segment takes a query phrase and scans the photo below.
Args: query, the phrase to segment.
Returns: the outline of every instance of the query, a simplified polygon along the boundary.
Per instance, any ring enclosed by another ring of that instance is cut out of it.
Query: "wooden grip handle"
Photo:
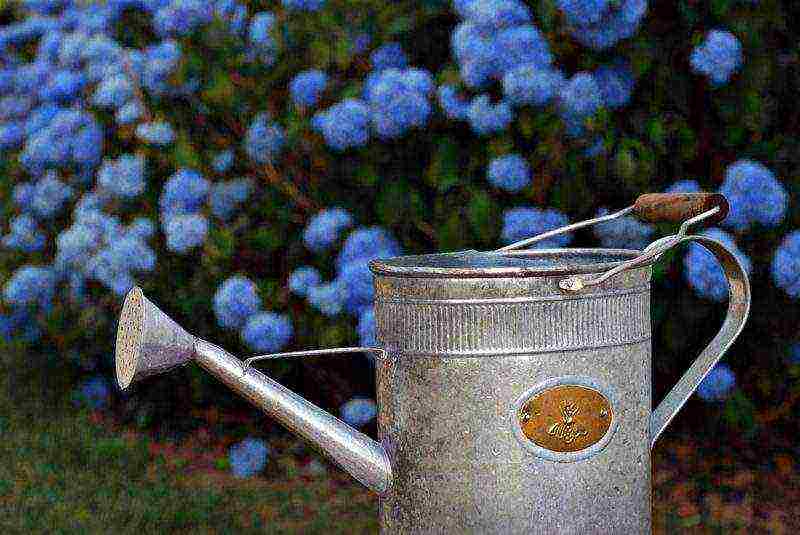
[[[652,223],[665,222],[679,223],[716,207],[720,208],[719,212],[705,220],[705,224],[714,224],[724,220],[729,211],[729,205],[727,200],[722,194],[716,193],[651,193],[638,196],[634,206],[634,213],[639,220]]]

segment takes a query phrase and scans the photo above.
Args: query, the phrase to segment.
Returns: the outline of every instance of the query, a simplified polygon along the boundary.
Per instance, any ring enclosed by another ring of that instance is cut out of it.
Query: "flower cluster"
[[[594,226],[594,232],[604,247],[612,248],[635,249],[644,249],[649,243],[654,230],[652,226],[641,222],[635,218],[630,216],[623,216],[623,217],[600,223]],[[596,217],[602,217],[608,215],[609,211],[605,208],[602,208],[597,212]]]
[[[647,11],[647,0],[558,0],[557,4],[564,13],[573,37],[586,46],[598,50],[606,49],[635,34]]]
[[[235,477],[242,478],[246,478],[251,477],[263,470],[266,465],[269,456],[271,452],[269,446],[261,439],[253,437],[249,437],[231,446],[229,450],[229,460],[232,472]]]
[[[311,306],[325,315],[332,316],[345,312],[359,317],[359,336],[363,345],[374,345],[374,318],[371,313],[374,294],[372,275],[367,264],[373,259],[397,256],[402,252],[400,246],[395,238],[381,227],[360,227],[352,230],[343,243],[335,261],[336,275],[331,282],[323,282],[319,272],[311,266],[300,267],[290,275],[288,283],[292,292],[306,299]],[[340,209],[330,209],[320,213],[311,220],[304,231],[304,238],[310,250],[320,252],[328,248],[339,239],[342,232],[352,224],[352,219],[348,213]]]
[[[697,389],[698,394],[704,401],[723,401],[729,397],[736,384],[736,377],[734,373],[728,365],[724,363],[720,363],[715,366],[701,382]]]
[[[728,285],[722,268],[714,256],[701,245],[691,244],[687,253],[684,258],[684,275],[688,283],[698,295],[716,301],[722,301],[728,297]],[[719,242],[734,253],[734,255],[748,274],[751,270],[751,263],[749,257],[739,250],[732,236],[724,231],[717,228],[712,228],[702,233],[706,236]]]
[[[564,226],[569,223],[567,216],[558,210],[526,207],[518,207],[506,211],[503,216],[503,224],[501,234],[501,240],[508,244],[518,241]],[[566,246],[572,239],[572,235],[567,233],[533,243],[533,247],[550,248],[556,248]]]
[[[780,224],[784,219],[788,203],[788,195],[785,189],[772,172],[761,163],[751,160],[738,160],[729,166],[725,173],[725,179],[719,191],[727,198],[730,204],[730,213],[723,224],[739,232],[744,231],[756,223],[769,227],[774,227]]]
[[[340,417],[348,424],[355,427],[360,427],[367,424],[375,418],[377,414],[377,409],[376,404],[372,399],[360,398],[353,398],[341,406],[340,411]]]
[[[743,61],[743,53],[742,46],[736,36],[729,32],[720,30],[712,30],[707,33],[704,41],[692,51],[690,59],[691,66],[695,71],[708,77],[714,85],[723,85],[727,83],[732,75],[738,70]]]
[[[510,154],[496,158],[490,162],[487,173],[487,177],[490,183],[500,188],[510,192],[515,192],[519,191],[528,185],[531,180],[531,172],[529,164],[523,157],[518,154]]]
[[[800,231],[794,231],[787,235],[778,247],[773,257],[771,268],[773,280],[778,287],[782,289],[790,296],[794,298],[800,297]]]
[[[278,351],[287,345],[293,334],[293,326],[290,319],[285,315],[261,310],[262,304],[256,284],[246,277],[240,276],[233,276],[222,282],[215,293],[213,301],[213,308],[219,325],[224,328],[239,330],[242,341],[251,349],[258,352],[269,353]]]

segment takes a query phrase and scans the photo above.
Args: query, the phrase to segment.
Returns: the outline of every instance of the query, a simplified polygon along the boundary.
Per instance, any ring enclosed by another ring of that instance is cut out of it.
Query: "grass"
[[[303,476],[295,462],[287,458],[280,459],[266,476],[243,480],[235,479],[224,470],[194,470],[186,460],[153,453],[153,446],[147,437],[107,428],[89,411],[75,411],[65,395],[52,395],[47,391],[61,386],[27,382],[6,362],[0,371],[0,494],[0,533],[107,533],[128,534],[189,532],[196,533],[375,533],[377,529],[376,501],[373,496],[334,473],[332,477],[314,478]]]

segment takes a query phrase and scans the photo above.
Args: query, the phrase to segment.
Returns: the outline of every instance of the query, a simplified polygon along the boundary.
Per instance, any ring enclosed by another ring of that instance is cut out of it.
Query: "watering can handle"
[[[720,331],[696,359],[678,382],[658,405],[651,415],[650,422],[650,443],[651,449],[660,435],[693,393],[705,377],[717,363],[739,335],[743,328],[749,313],[751,298],[750,286],[746,272],[733,253],[719,242],[704,236],[690,235],[678,239],[672,246],[685,242],[697,242],[714,255],[724,271],[729,287],[728,311]]]

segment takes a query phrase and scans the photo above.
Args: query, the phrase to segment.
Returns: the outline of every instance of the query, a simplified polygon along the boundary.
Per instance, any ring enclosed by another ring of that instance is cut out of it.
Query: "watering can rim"
[[[406,255],[374,260],[369,263],[369,267],[375,275],[414,278],[442,278],[531,277],[554,276],[605,272],[627,261],[631,261],[641,255],[643,251],[632,249],[600,248],[539,248],[513,251],[481,251],[473,250],[417,255]],[[656,259],[652,259],[638,267],[646,267],[653,263]],[[550,260],[545,264],[540,260]]]

